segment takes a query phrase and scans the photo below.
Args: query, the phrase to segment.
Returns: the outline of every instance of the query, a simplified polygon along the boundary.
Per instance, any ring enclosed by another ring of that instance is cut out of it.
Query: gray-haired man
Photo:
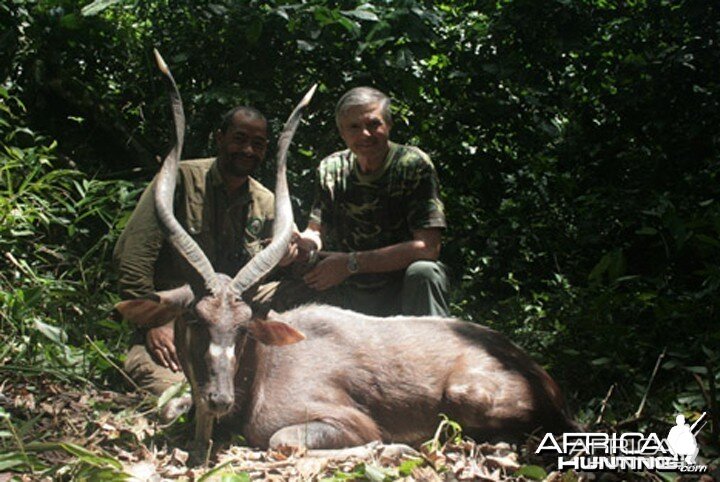
[[[308,286],[320,292],[322,301],[365,313],[385,316],[394,314],[447,316],[448,312],[447,297],[448,282],[444,266],[437,261],[441,246],[441,233],[446,225],[436,171],[427,154],[415,147],[396,144],[389,140],[392,123],[389,98],[383,92],[367,87],[359,87],[346,92],[338,102],[335,114],[339,132],[348,149],[331,154],[320,163],[316,185],[316,195],[307,229],[298,237],[297,244],[301,251],[322,250],[319,263],[303,277]]]

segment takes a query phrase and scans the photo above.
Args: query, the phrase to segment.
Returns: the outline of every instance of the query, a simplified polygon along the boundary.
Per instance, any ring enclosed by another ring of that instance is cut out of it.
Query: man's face
[[[339,126],[340,134],[346,145],[351,151],[359,157],[374,159],[384,158],[389,148],[389,136],[391,125],[386,122],[381,113],[383,107],[378,103],[349,107],[339,119]]]
[[[220,169],[223,174],[238,177],[251,175],[265,157],[268,142],[267,137],[267,126],[266,121],[259,119],[251,119],[241,111],[236,113],[231,124],[224,133],[218,129],[216,133],[216,140],[218,151],[218,160]]]

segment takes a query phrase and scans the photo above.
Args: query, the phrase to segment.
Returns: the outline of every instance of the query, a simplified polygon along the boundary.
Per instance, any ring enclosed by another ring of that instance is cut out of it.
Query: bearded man
[[[268,144],[267,122],[262,113],[251,107],[239,106],[224,114],[215,135],[217,158],[181,161],[175,197],[175,213],[178,220],[199,245],[217,272],[233,277],[263,246],[263,240],[271,238],[274,213],[274,194],[250,176],[265,158]],[[153,183],[144,192],[115,247],[114,258],[119,274],[120,293],[123,299],[139,298],[157,291],[174,288],[187,283],[196,284],[198,275],[165,239],[157,218],[153,194]],[[137,332],[125,361],[125,370],[140,387],[158,395],[175,383],[184,380],[174,343],[174,322]],[[270,301],[279,283],[270,283],[246,294],[254,300]],[[289,263],[288,257],[281,265]]]

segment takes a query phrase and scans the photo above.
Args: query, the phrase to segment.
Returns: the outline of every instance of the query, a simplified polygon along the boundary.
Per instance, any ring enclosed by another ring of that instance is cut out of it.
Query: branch
[[[653,382],[658,372],[661,363],[664,358],[666,353],[667,347],[665,347],[661,353],[658,358],[647,387],[641,402],[635,414],[635,418],[638,419],[641,415],[647,400],[648,395]]]
[[[605,398],[603,400],[601,405],[601,409],[597,419],[594,424],[597,425],[601,423],[603,418],[604,413],[608,404],[610,398],[615,388],[616,384],[614,382],[610,387]]]

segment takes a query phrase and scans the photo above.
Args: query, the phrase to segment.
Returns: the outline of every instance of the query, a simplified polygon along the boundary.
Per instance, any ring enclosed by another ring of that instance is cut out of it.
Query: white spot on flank
[[[230,361],[234,355],[235,350],[235,346],[233,345],[227,347],[223,347],[219,345],[214,343],[210,343],[209,348],[209,353],[212,358],[218,358],[222,356],[226,357]]]

